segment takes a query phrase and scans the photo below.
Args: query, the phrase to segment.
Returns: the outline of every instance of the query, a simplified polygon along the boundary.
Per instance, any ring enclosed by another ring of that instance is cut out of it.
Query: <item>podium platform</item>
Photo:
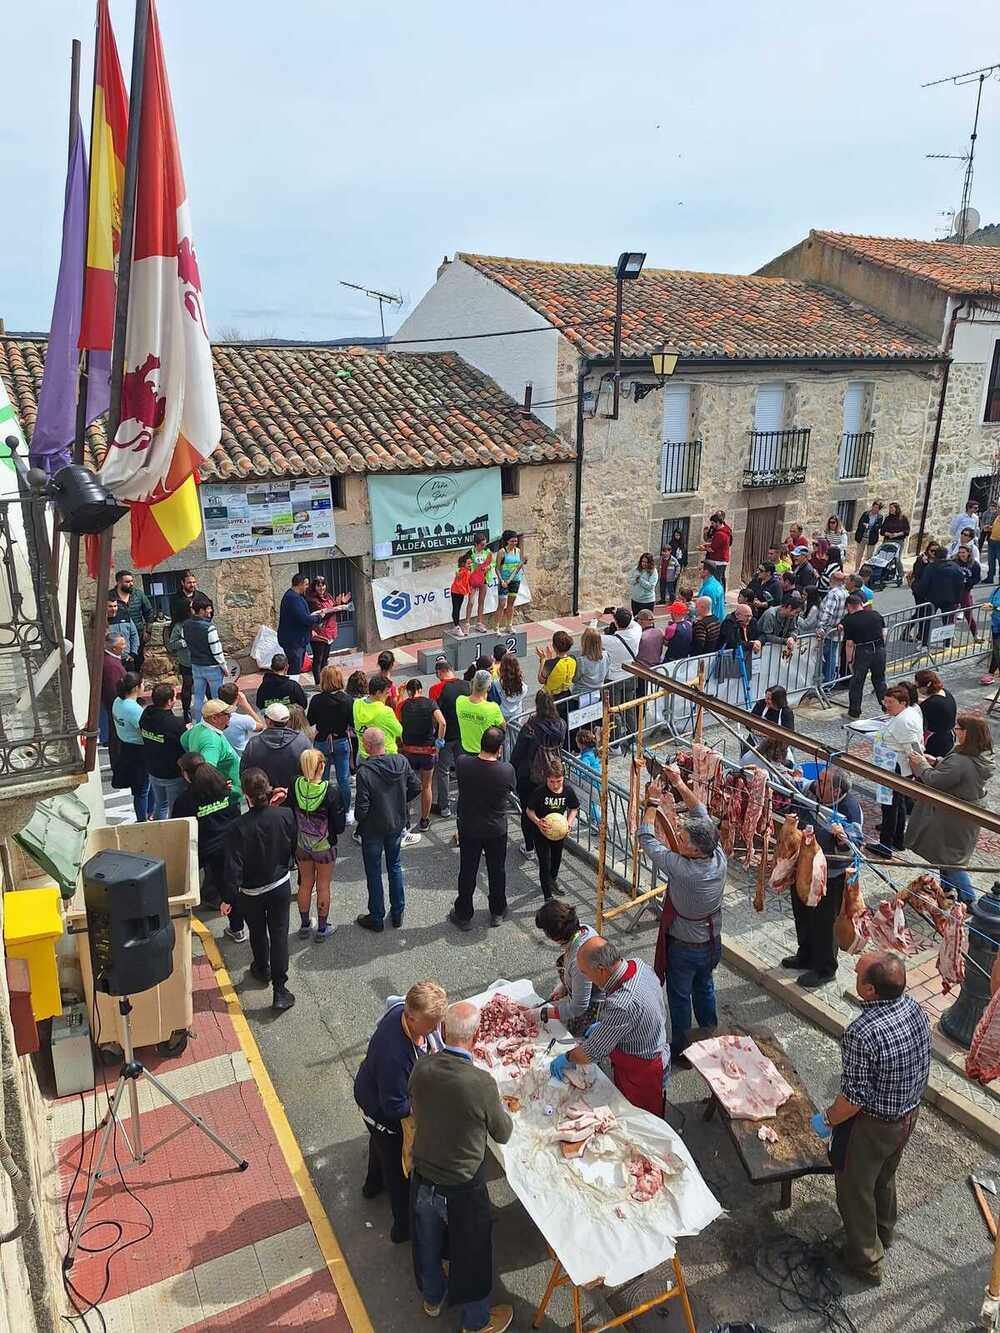
[[[446,656],[455,670],[463,671],[479,657],[492,658],[494,644],[503,643],[508,651],[512,651],[519,657],[525,657],[527,649],[527,634],[522,628],[508,633],[471,634],[462,638],[444,634],[439,648],[418,650],[418,667],[421,674],[433,674],[435,661],[440,656]]]

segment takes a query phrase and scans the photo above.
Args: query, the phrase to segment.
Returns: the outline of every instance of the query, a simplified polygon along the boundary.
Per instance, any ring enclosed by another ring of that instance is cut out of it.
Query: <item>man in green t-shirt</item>
[[[181,746],[184,751],[200,753],[206,762],[216,767],[231,784],[230,803],[238,806],[242,800],[242,791],[240,783],[240,756],[223,733],[230,720],[231,706],[219,699],[205,701],[202,711],[202,720],[185,732],[181,738]]]
[[[487,696],[492,680],[492,674],[486,670],[476,671],[471,684],[471,690],[469,696],[459,696],[455,702],[456,713],[463,752],[479,755],[482,737],[487,728],[493,726],[504,728],[506,723],[499,705],[487,701]]]
[[[354,700],[353,711],[353,726],[358,738],[360,760],[368,757],[363,738],[365,727],[374,726],[384,733],[384,754],[397,754],[397,742],[402,734],[402,727],[394,712],[386,703],[392,684],[388,677],[376,673],[369,679],[367,697]]]

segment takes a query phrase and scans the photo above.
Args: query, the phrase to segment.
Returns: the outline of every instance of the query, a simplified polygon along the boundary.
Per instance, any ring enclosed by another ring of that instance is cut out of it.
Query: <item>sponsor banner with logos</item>
[[[386,639],[424,628],[450,624],[452,611],[450,588],[455,572],[455,562],[446,561],[427,569],[372,579],[371,584],[377,626],[380,637]],[[531,601],[527,580],[522,576],[515,605],[521,606]],[[495,611],[498,603],[497,588],[487,588],[485,606],[487,613]]]
[[[329,477],[277,480],[262,483],[201,484],[198,489],[203,515],[206,557],[210,560],[234,559],[245,556],[300,551],[332,546],[336,541],[335,526]]]
[[[399,475],[368,475],[368,493],[371,516],[373,559],[381,559],[471,547],[477,534],[482,533],[495,542],[502,529],[502,510],[500,468],[494,467],[456,472],[439,472]]]

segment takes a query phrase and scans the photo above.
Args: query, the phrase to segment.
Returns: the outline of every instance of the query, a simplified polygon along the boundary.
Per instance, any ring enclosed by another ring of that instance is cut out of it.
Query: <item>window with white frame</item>
[[[781,442],[779,434],[785,427],[786,399],[786,386],[782,384],[764,384],[758,386],[754,411],[754,437],[751,443],[750,470],[754,472],[765,472],[777,468],[780,454]]]
[[[872,441],[870,431],[870,417],[872,386],[865,381],[849,381],[845,388],[843,400],[842,434],[838,460],[838,479],[862,479],[868,475],[870,468]]]
[[[700,483],[701,444],[692,440],[691,415],[691,386],[683,383],[667,385],[664,390],[663,441],[661,452],[660,489],[662,494],[675,494],[698,490]]]

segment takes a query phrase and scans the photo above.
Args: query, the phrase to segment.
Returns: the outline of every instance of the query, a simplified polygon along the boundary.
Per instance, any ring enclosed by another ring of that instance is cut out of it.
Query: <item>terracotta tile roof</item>
[[[490,379],[453,353],[386,353],[357,348],[279,347],[227,344],[212,348],[223,423],[222,442],[201,471],[204,478],[224,481],[244,478],[448,469],[571,460],[576,450],[535,417],[523,417],[512,399]],[[34,427],[46,345],[44,338],[0,337],[0,372],[28,436]],[[103,420],[89,428],[87,439],[88,463],[95,467],[106,449]]]
[[[731,359],[856,359],[934,358],[937,354],[932,342],[835,292],[805,282],[779,278],[653,269],[646,267],[638,280],[624,284],[623,355],[639,358],[667,343],[688,357]],[[459,253],[455,257],[498,283],[562,329],[567,339],[588,356],[611,357],[615,301],[614,269],[608,266],[545,262]]]
[[[866,236],[818,230],[813,230],[810,235],[821,241],[879,265],[921,278],[950,293],[970,295],[1000,290],[1000,249],[987,245],[963,245],[913,239]]]

